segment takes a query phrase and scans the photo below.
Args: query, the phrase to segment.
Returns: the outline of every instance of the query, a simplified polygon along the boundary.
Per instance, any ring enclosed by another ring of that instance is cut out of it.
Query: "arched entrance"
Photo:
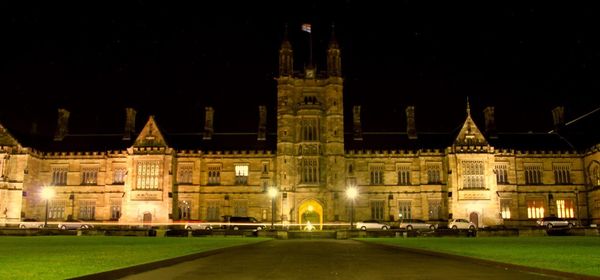
[[[299,208],[298,215],[299,215],[298,220],[304,230],[306,225],[310,222],[310,224],[316,228],[318,224],[318,229],[322,230],[323,220],[323,208],[321,204],[317,200],[313,199],[308,199],[301,204]]]
[[[471,221],[477,228],[479,227],[478,222],[478,213],[474,212],[471,212],[469,216],[470,223]]]
[[[143,222],[144,224],[149,223],[153,222],[152,221],[152,214],[149,212],[144,212],[143,217]]]

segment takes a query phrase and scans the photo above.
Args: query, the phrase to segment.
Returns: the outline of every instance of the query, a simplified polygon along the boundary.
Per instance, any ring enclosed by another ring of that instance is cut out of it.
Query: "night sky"
[[[320,70],[324,70],[325,50],[330,37],[332,22],[341,47],[345,87],[346,125],[350,123],[351,105],[363,105],[364,131],[403,131],[405,127],[404,107],[416,105],[417,130],[422,131],[451,132],[463,123],[465,112],[465,99],[469,96],[474,117],[481,128],[483,107],[495,105],[498,131],[546,131],[552,128],[551,108],[564,104],[567,122],[600,106],[600,24],[597,9],[569,2],[553,3],[498,2],[488,3],[456,1],[448,3],[414,1],[293,1],[285,3],[263,3],[259,1],[185,4],[138,1],[121,3],[63,1],[0,3],[0,25],[2,46],[0,76],[0,122],[18,134],[26,133],[34,120],[42,133],[52,133],[56,124],[56,108],[64,107],[71,111],[72,132],[120,132],[123,126],[125,107],[132,106],[138,110],[138,130],[149,114],[154,114],[166,132],[189,132],[202,130],[205,106],[210,105],[216,108],[216,131],[256,131],[259,105],[268,104],[270,127],[275,121],[276,82],[278,51],[286,22],[295,54],[295,69],[300,70],[307,61],[308,35],[300,30],[301,23],[310,22],[313,26],[314,57]]]

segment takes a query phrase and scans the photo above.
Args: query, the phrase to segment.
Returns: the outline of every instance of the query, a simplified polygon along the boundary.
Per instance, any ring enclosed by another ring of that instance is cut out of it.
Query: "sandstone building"
[[[457,134],[420,134],[416,128],[415,107],[406,107],[406,131],[384,134],[370,133],[362,126],[360,105],[352,108],[352,120],[344,119],[344,87],[340,47],[333,37],[327,48],[326,71],[319,71],[310,63],[301,72],[293,68],[294,53],[290,41],[285,37],[279,52],[279,74],[277,78],[277,108],[259,107],[258,132],[251,134],[221,134],[213,125],[219,108],[205,107],[204,131],[187,135],[165,134],[153,116],[145,117],[142,130],[136,130],[136,110],[126,108],[125,129],[120,135],[82,135],[69,131],[70,111],[58,109],[56,134],[46,143],[22,142],[0,123],[0,224],[20,221],[24,218],[44,219],[46,202],[40,195],[42,187],[51,187],[57,195],[48,202],[49,221],[60,221],[69,218],[124,223],[168,223],[180,220],[199,220],[220,221],[224,215],[252,216],[265,221],[271,221],[272,204],[266,188],[276,187],[279,191],[275,200],[275,220],[290,223],[312,224],[344,223],[350,221],[352,201],[346,197],[346,188],[353,186],[359,190],[354,202],[355,220],[397,220],[401,217],[429,220],[445,220],[451,217],[469,219],[480,227],[496,225],[531,225],[535,219],[550,215],[580,219],[584,223],[600,223],[600,141],[596,138],[589,144],[573,145],[563,137],[568,134],[562,107],[554,109],[556,132],[546,134],[514,135],[495,132],[494,107],[485,108],[485,124],[475,124],[466,102],[464,123]],[[267,113],[277,115],[276,133],[267,133]],[[352,131],[345,131],[344,121],[351,122]]]

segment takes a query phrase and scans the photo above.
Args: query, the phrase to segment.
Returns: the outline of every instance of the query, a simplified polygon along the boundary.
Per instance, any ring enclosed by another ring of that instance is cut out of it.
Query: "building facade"
[[[266,132],[267,107],[259,106],[258,133],[238,135],[221,134],[213,129],[214,108],[206,106],[204,132],[187,135],[167,135],[161,131],[154,117],[150,116],[139,134],[135,129],[136,111],[127,108],[124,133],[120,135],[78,135],[69,132],[69,112],[59,108],[56,133],[48,145],[23,144],[0,124],[0,223],[13,223],[25,218],[44,219],[47,207],[49,221],[62,221],[68,218],[121,223],[169,223],[182,220],[220,221],[224,215],[253,216],[259,220],[270,221],[272,217],[278,222],[322,225],[348,223],[354,210],[354,221],[370,219],[393,221],[402,218],[415,218],[433,221],[461,218],[469,219],[480,227],[499,225],[532,225],[537,218],[551,215],[580,219],[584,223],[600,223],[600,143],[576,148],[544,149],[547,143],[561,141],[559,133],[523,136],[524,141],[539,143],[540,149],[525,149],[503,145],[502,140],[512,137],[495,133],[493,106],[485,109],[485,133],[474,123],[467,101],[464,124],[457,135],[416,133],[414,106],[406,107],[407,128],[404,132],[381,134],[362,131],[360,106],[353,106],[352,131],[344,131],[344,90],[340,48],[334,37],[328,45],[326,71],[318,71],[311,62],[301,71],[295,71],[292,45],[286,36],[279,51],[279,75],[277,79],[277,127],[275,135]],[[41,197],[43,187],[55,190],[55,196],[47,200]],[[349,187],[356,187],[359,195],[352,200],[345,195]],[[556,108],[554,124],[563,125],[561,108]],[[266,191],[272,186],[279,191],[272,202]]]

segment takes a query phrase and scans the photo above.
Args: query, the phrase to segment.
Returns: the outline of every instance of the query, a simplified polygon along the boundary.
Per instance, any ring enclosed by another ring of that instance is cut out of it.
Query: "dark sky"
[[[313,23],[314,54],[321,68],[332,22],[341,47],[345,80],[345,106],[348,117],[352,105],[362,104],[366,130],[405,130],[404,107],[416,105],[417,128],[422,131],[452,132],[464,120],[466,96],[470,97],[473,114],[480,125],[484,106],[496,106],[497,125],[500,131],[547,131],[552,125],[551,108],[564,104],[567,121],[600,106],[600,39],[598,10],[578,3],[459,1],[434,2],[412,1],[306,1],[281,3],[241,2],[222,1],[218,4],[162,2],[49,1],[8,3],[0,3],[0,20],[2,44],[0,76],[0,121],[13,130],[27,132],[30,122],[37,121],[42,132],[54,130],[57,107],[65,107],[71,111],[73,130],[106,132],[122,129],[124,107],[133,106],[138,110],[138,122],[144,122],[148,115],[154,114],[167,131],[201,131],[204,106],[211,105],[216,109],[217,130],[255,130],[258,104],[268,104],[271,124],[275,121],[275,113],[277,57],[285,22],[289,25],[297,70],[301,69],[307,59],[308,35],[300,31],[301,22]]]

